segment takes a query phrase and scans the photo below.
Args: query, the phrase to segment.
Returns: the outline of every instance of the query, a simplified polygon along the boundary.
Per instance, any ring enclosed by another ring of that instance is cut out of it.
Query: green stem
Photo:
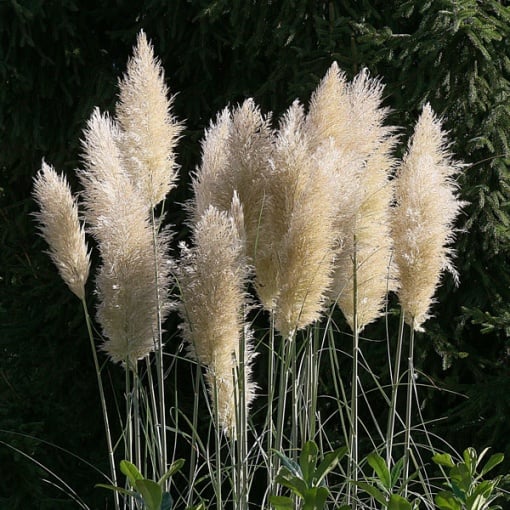
[[[168,466],[167,453],[167,442],[165,394],[164,383],[164,367],[162,321],[161,301],[159,279],[159,272],[158,268],[159,260],[155,213],[153,207],[151,210],[151,216],[153,239],[156,296],[157,316],[157,338],[155,355],[157,367],[158,392],[159,404],[159,434],[161,447],[160,458],[160,476],[163,476],[166,471]],[[165,490],[168,490],[168,480],[165,484]]]
[[[270,319],[268,365],[268,380],[266,429],[267,433],[268,479],[268,487],[270,487],[270,494],[275,494],[276,485],[274,481],[276,476],[275,467],[273,463],[273,455],[272,451],[273,447],[273,440],[275,432],[273,416],[273,411],[274,389],[276,386],[276,374],[274,369],[275,363],[275,335],[274,314],[271,312]]]
[[[88,308],[84,297],[82,302],[88,334],[90,342],[96,375],[101,404],[106,437],[109,463],[111,476],[111,481],[114,486],[117,486],[117,480],[115,462],[112,442],[105,396],[104,389],[101,376],[101,372],[98,360],[92,329],[91,320],[88,312]],[[120,510],[119,498],[118,493],[114,491],[114,497],[115,509]]]
[[[408,366],[407,397],[406,408],[405,431],[405,442],[404,446],[405,450],[404,457],[404,480],[407,481],[409,477],[410,450],[412,419],[412,397],[414,386],[414,319],[412,319],[410,326],[410,336],[409,347]],[[404,490],[404,497],[407,497],[407,483]]]
[[[350,460],[348,478],[353,482],[349,486],[351,489],[348,494],[348,504],[351,504],[351,493],[354,500],[357,498],[358,466],[358,411],[359,391],[358,376],[359,360],[359,331],[357,309],[358,296],[357,283],[357,273],[356,238],[354,238],[353,261],[353,322],[352,326],[353,334],[353,361],[351,389],[351,425],[350,448]]]
[[[391,383],[392,383],[392,395],[388,418],[386,441],[386,461],[389,469],[391,469],[393,444],[395,428],[397,399],[398,395],[398,391],[400,384],[400,369],[402,354],[402,350],[404,335],[405,313],[403,309],[402,309],[400,317],[397,344],[397,349]]]

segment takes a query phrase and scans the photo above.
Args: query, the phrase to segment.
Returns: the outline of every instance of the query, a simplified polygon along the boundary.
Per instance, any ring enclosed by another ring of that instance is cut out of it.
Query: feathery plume
[[[172,99],[168,99],[168,90],[165,84],[164,71],[158,60],[154,56],[153,48],[147,40],[145,33],[141,31],[132,57],[128,62],[126,73],[119,83],[119,98],[116,108],[116,118],[122,130],[122,134],[118,141],[121,148],[123,163],[133,182],[139,187],[146,202],[153,208],[176,186],[177,173],[174,150],[183,127],[171,114]]]
[[[39,224],[40,233],[49,245],[49,255],[56,266],[60,275],[71,291],[78,297],[83,300],[85,296],[85,284],[88,278],[90,266],[90,258],[85,240],[85,232],[79,221],[77,203],[73,197],[68,183],[65,177],[57,174],[53,167],[48,165],[43,160],[42,167],[35,177],[33,195],[39,206],[40,212],[34,214]]]
[[[354,313],[356,313],[358,330],[362,330],[366,325],[380,316],[388,288],[392,289],[394,277],[390,263],[392,244],[390,233],[390,210],[393,194],[390,176],[394,164],[391,152],[396,142],[392,128],[383,125],[387,110],[381,107],[383,87],[379,81],[370,78],[366,70],[361,71],[351,83],[347,83],[334,62],[312,97],[305,127],[314,143],[315,150],[318,155],[322,145],[332,144],[338,151],[336,169],[339,192],[339,210],[335,226],[338,238],[338,242],[331,297],[342,310],[350,326],[354,328]],[[354,291],[357,297],[354,304]]]
[[[441,124],[428,104],[425,104],[396,177],[396,205],[393,216],[393,233],[395,241],[395,260],[399,270],[400,282],[399,297],[407,323],[413,326],[415,330],[421,330],[423,324],[430,316],[429,312],[442,272],[448,269],[457,280],[457,275],[451,260],[454,250],[449,246],[455,238],[454,221],[464,203],[457,198],[457,185],[453,179],[460,169],[460,165],[452,160]]]
[[[304,114],[302,106],[296,101],[289,109],[283,118],[276,138],[272,161],[272,169],[266,184],[266,204],[262,215],[257,254],[255,261],[257,292],[264,307],[274,313],[276,327],[284,337],[291,337],[295,331],[305,327],[320,317],[324,309],[325,295],[330,285],[334,256],[335,235],[333,227],[337,208],[337,198],[333,166],[334,158],[317,159],[310,153],[308,136],[304,128]]]
[[[259,232],[261,213],[264,202],[264,180],[269,170],[269,161],[272,149],[272,133],[270,127],[270,116],[263,116],[252,99],[248,99],[243,104],[232,111],[225,109],[217,117],[216,122],[211,124],[202,143],[202,161],[193,178],[194,198],[189,207],[191,214],[192,222],[196,223],[206,209],[212,204],[222,211],[228,211],[235,191],[243,207],[246,236],[246,252],[250,258],[254,257]]]
[[[114,121],[96,110],[88,122],[83,141],[85,168],[78,172],[83,188],[83,200],[88,229],[97,241],[102,260],[96,282],[99,303],[97,317],[106,338],[103,347],[113,361],[126,363],[130,369],[135,366],[136,362],[154,350],[158,344],[157,331],[158,291],[163,318],[169,308],[168,294],[169,276],[168,260],[162,256],[157,268],[154,258],[153,235],[145,199],[135,187],[123,166],[117,142],[120,130]],[[157,241],[159,253],[166,253],[169,236],[162,234]],[[159,289],[156,289],[156,269],[158,273]]]
[[[240,346],[243,339],[246,347],[244,354],[245,365],[244,369],[245,379],[244,384],[247,407],[254,396],[254,386],[250,379],[252,354],[250,329],[245,323],[246,296],[244,288],[247,276],[243,242],[237,230],[236,221],[230,214],[211,206],[205,210],[193,231],[191,249],[182,244],[182,257],[177,269],[177,278],[182,297],[180,313],[184,321],[181,326],[184,336],[190,347],[190,355],[206,367],[206,375],[211,400],[218,415],[220,424],[228,435],[235,436],[235,396],[238,386],[236,367],[240,357]],[[239,202],[233,205],[239,215]]]

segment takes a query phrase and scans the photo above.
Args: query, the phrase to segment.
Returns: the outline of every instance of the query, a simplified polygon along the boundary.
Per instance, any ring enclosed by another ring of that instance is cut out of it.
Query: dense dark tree
[[[79,135],[94,106],[110,110],[116,99],[116,86],[139,30],[145,29],[165,67],[171,92],[176,92],[175,113],[187,126],[179,148],[181,180],[168,220],[181,228],[183,215],[179,205],[187,196],[190,173],[196,164],[203,129],[219,109],[251,96],[267,111],[282,112],[296,96],[305,101],[334,59],[351,78],[364,65],[384,80],[393,122],[410,130],[426,100],[446,119],[456,157],[467,164],[460,181],[463,198],[469,202],[459,226],[467,231],[459,236],[457,262],[462,282],[458,289],[447,279],[435,310],[438,320],[427,323],[427,332],[420,339],[420,366],[438,382],[468,395],[470,399],[428,397],[428,416],[442,415],[453,405],[448,426],[438,430],[458,447],[492,445],[510,455],[508,443],[510,292],[509,142],[510,124],[510,9],[506,0],[430,0],[421,3],[403,0],[281,0],[215,0],[123,2],[68,0],[0,0],[0,269],[0,462],[2,474],[0,508],[72,508],[67,499],[40,481],[42,470],[3,443],[28,453],[61,474],[93,508],[104,508],[103,496],[92,488],[98,477],[90,467],[41,440],[57,444],[106,471],[102,425],[91,359],[79,303],[60,281],[34,229],[31,183],[43,157],[73,179],[73,169],[79,165]],[[183,226],[176,238],[187,236]]]

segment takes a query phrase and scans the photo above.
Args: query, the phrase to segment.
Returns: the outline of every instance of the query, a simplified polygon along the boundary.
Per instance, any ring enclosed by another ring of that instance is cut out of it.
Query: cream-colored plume
[[[265,193],[265,206],[263,211],[255,265],[256,269],[256,288],[263,306],[274,313],[276,327],[284,337],[290,337],[296,331],[305,327],[320,317],[324,309],[325,295],[329,288],[333,266],[335,241],[334,225],[337,209],[337,187],[335,182],[334,157],[320,159],[313,156],[309,148],[309,139],[304,127],[304,113],[301,105],[295,101],[282,119],[275,143],[272,160],[272,169],[267,178]]]
[[[68,183],[65,177],[57,174],[54,168],[43,162],[40,170],[34,180],[34,196],[39,206],[40,211],[35,214],[41,234],[49,245],[49,255],[56,266],[60,275],[71,291],[83,301],[85,295],[85,284],[88,278],[90,266],[90,259],[85,239],[85,232],[79,221],[77,204],[72,194]]]
[[[168,98],[168,90],[165,84],[164,71],[160,64],[154,56],[153,48],[147,40],[145,33],[141,31],[138,38],[133,57],[128,62],[126,74],[119,83],[119,100],[116,106],[116,118],[122,130],[118,143],[121,148],[122,161],[133,182],[140,189],[145,200],[152,208],[164,199],[170,190],[176,186],[177,173],[174,150],[183,127],[171,114],[172,100]]]
[[[456,278],[456,273],[451,261],[452,249],[448,246],[455,240],[454,221],[464,204],[457,198],[457,186],[453,178],[460,169],[460,165],[454,162],[448,150],[446,138],[441,129],[441,123],[435,116],[429,104],[424,107],[417,123],[406,154],[398,171],[396,182],[396,205],[393,216],[393,233],[395,241],[395,260],[398,266],[400,277],[399,299],[407,322],[418,331],[430,315],[430,307],[443,270],[449,270]]]
[[[222,211],[228,211],[235,192],[237,193],[244,211],[245,227],[248,256],[253,259],[255,253],[259,232],[261,213],[264,202],[264,180],[269,170],[269,161],[272,149],[272,135],[270,127],[270,117],[264,117],[252,99],[247,99],[243,104],[232,111],[226,109],[217,116],[216,122],[211,124],[202,143],[202,161],[193,178],[194,197],[189,207],[191,215],[192,223],[196,223],[207,208],[212,205]]]
[[[181,291],[182,300],[180,312],[184,322],[182,326],[183,335],[189,344],[191,356],[205,366],[210,395],[221,426],[230,436],[235,437],[236,410],[235,401],[239,402],[237,373],[240,356],[240,346],[244,344],[244,390],[246,407],[250,404],[254,394],[254,385],[250,382],[251,364],[253,358],[250,329],[245,323],[246,298],[245,289],[247,274],[243,242],[237,229],[239,221],[226,212],[210,206],[195,225],[192,238],[193,245],[190,249],[182,245],[182,256],[177,271],[177,281]],[[239,204],[237,200],[232,208],[239,214]]]
[[[168,307],[167,289],[169,278],[168,261],[162,256],[157,268],[155,264],[152,228],[148,218],[149,212],[145,198],[135,186],[122,165],[122,160],[118,144],[120,130],[113,120],[96,110],[89,121],[84,134],[84,169],[78,172],[84,189],[82,194],[88,228],[97,241],[102,260],[96,281],[99,304],[97,317],[106,339],[103,347],[113,361],[126,363],[132,369],[137,361],[155,349],[158,343],[157,328],[158,305],[164,317]],[[168,240],[163,235],[158,241],[158,253],[166,253]],[[159,289],[156,289],[156,269],[158,274]],[[157,291],[160,299],[158,304]]]
[[[394,164],[391,152],[395,144],[394,128],[383,125],[387,110],[381,107],[383,89],[379,81],[370,78],[365,69],[350,83],[346,83],[345,78],[334,62],[313,95],[306,121],[306,129],[313,143],[317,157],[329,157],[327,152],[319,152],[329,144],[337,149],[336,168],[339,210],[335,225],[338,241],[331,299],[339,305],[351,327],[360,330],[381,315],[387,291],[393,287],[394,276],[391,264],[390,207],[394,196],[390,176]]]

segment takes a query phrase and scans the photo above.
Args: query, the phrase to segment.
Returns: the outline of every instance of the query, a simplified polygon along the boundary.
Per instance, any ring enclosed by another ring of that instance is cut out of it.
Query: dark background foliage
[[[509,421],[510,244],[509,191],[510,81],[510,9],[507,1],[431,0],[420,2],[400,0],[216,0],[136,1],[61,0],[0,0],[0,430],[0,508],[70,509],[75,505],[43,481],[44,473],[19,452],[25,452],[62,475],[93,508],[106,508],[102,494],[92,488],[100,476],[78,459],[44,441],[56,444],[106,471],[104,436],[92,364],[79,303],[61,282],[44,251],[45,244],[35,233],[31,192],[32,179],[43,157],[73,181],[73,169],[78,166],[80,133],[94,106],[111,110],[116,98],[116,85],[140,29],[145,29],[164,65],[171,90],[175,93],[175,114],[187,124],[179,149],[181,179],[168,219],[179,228],[177,238],[187,237],[179,204],[188,196],[189,175],[198,162],[200,138],[210,119],[223,107],[253,96],[265,111],[282,112],[296,96],[305,101],[334,59],[350,78],[364,66],[384,80],[392,122],[402,127],[403,136],[407,136],[426,100],[444,118],[457,158],[467,164],[459,182],[463,198],[470,202],[459,222],[457,264],[462,282],[458,288],[446,277],[435,310],[437,319],[428,322],[426,333],[419,337],[417,365],[440,386],[462,393],[466,398],[442,391],[424,391],[425,417],[447,417],[434,428],[457,448],[490,446],[507,454],[506,471],[510,471]]]

